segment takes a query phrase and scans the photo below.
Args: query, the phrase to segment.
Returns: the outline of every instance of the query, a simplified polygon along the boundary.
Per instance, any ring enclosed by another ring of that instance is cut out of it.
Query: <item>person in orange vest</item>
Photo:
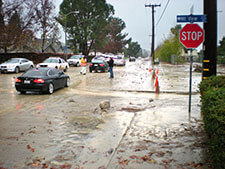
[[[81,59],[81,68],[82,66],[80,73],[81,74],[86,75],[86,59],[87,58],[83,57]]]

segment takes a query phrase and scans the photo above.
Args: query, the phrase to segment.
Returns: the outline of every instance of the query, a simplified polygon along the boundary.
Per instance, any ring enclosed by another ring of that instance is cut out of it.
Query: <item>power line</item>
[[[156,25],[157,26],[162,18],[167,8],[170,1],[171,0],[168,0],[166,5],[158,21]]]

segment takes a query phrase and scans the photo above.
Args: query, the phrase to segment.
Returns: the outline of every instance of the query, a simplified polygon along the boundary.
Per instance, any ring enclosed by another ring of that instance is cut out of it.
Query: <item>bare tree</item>
[[[35,4],[35,0],[0,0],[0,48],[2,48],[6,54],[9,47],[11,49],[17,48],[22,46],[26,43],[28,39],[32,37],[34,32],[36,31],[36,24],[37,22],[35,14],[35,8],[34,10]]]
[[[55,8],[54,4],[52,0],[38,0],[35,9],[38,21],[39,31],[38,29],[38,33],[39,35],[40,33],[42,42],[41,47],[42,52],[44,52],[44,47],[46,42],[48,38],[52,37],[56,38],[55,34],[57,29],[57,23],[55,19],[55,15],[56,16],[54,12]]]

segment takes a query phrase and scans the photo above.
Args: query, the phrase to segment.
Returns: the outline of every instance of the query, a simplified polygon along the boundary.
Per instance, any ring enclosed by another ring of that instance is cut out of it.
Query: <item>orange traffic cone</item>
[[[156,74],[160,73],[159,72],[158,67],[156,70]]]
[[[149,68],[149,72],[151,72],[151,68]]]
[[[155,92],[158,93],[159,93],[159,85],[158,76],[156,76],[155,85]]]

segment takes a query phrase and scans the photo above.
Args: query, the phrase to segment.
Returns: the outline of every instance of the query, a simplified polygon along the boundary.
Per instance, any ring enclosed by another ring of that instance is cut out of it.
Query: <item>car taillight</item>
[[[44,83],[44,80],[42,79],[34,79],[33,82],[36,83]]]
[[[17,83],[21,83],[21,80],[17,78],[16,81]]]
[[[102,67],[105,65],[103,64],[98,64]]]
[[[92,66],[91,62],[89,65],[90,66]]]

